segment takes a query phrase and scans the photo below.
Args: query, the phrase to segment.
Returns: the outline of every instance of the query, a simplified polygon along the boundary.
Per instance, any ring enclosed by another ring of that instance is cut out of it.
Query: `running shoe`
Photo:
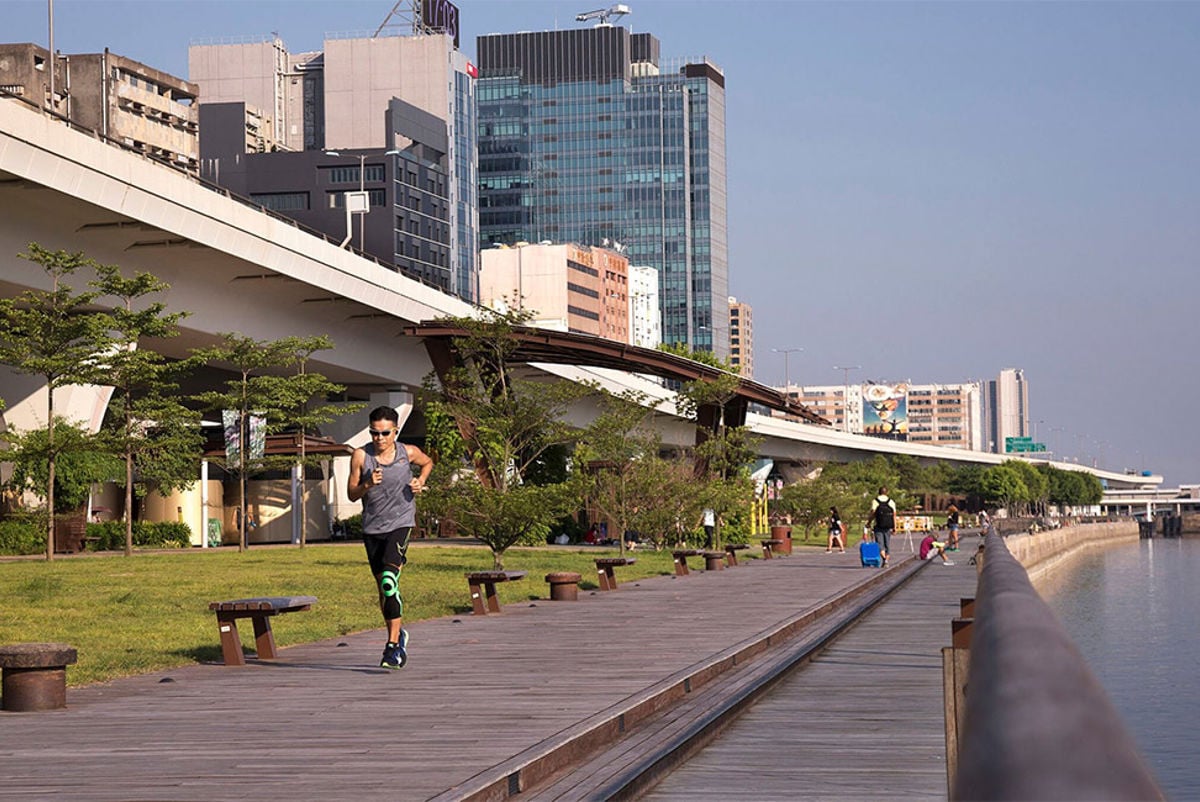
[[[406,630],[402,629],[400,631],[400,639],[397,648],[397,654],[399,658],[401,667],[407,663],[407,645],[409,641],[409,634]]]
[[[400,637],[400,641],[396,643],[389,642],[385,647],[380,665],[381,667],[395,670],[401,668],[406,664],[407,658],[406,647],[408,640],[408,633],[401,629]]]

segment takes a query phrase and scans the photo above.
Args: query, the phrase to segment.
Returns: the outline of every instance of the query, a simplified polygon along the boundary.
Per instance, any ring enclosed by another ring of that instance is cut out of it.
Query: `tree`
[[[568,481],[536,485],[530,479],[534,467],[552,447],[576,442],[580,432],[563,420],[569,406],[593,391],[585,385],[557,380],[539,381],[521,376],[514,355],[518,344],[513,328],[528,321],[528,313],[521,311],[496,312],[485,310],[480,318],[449,318],[444,321],[466,332],[450,342],[449,362],[426,380],[429,409],[434,419],[453,420],[470,470],[452,464],[435,474],[425,502],[431,510],[449,515],[460,530],[476,537],[491,548],[495,568],[502,568],[504,552],[514,544],[543,542],[551,524],[573,510],[580,493],[577,473]],[[457,446],[441,442],[435,450],[459,450]]]
[[[701,497],[696,491],[696,480],[692,464],[684,460],[663,458],[657,454],[649,454],[632,462],[627,479],[628,486],[635,489],[641,499],[632,500],[628,509],[628,526],[650,541],[657,551],[665,546],[683,544],[699,518],[703,504]]]
[[[152,484],[165,492],[192,484],[198,475],[202,438],[199,427],[199,415],[176,399],[177,377],[192,366],[190,361],[173,362],[145,344],[148,338],[168,338],[178,335],[178,323],[186,313],[167,313],[164,302],[146,300],[167,291],[170,287],[149,273],[137,272],[133,278],[124,278],[115,265],[98,265],[98,279],[90,283],[104,297],[112,297],[117,303],[105,317],[113,347],[96,362],[95,382],[113,387],[105,431],[107,445],[123,458],[125,469],[125,498],[123,519],[125,526],[125,555],[132,555],[134,494],[143,495]]]
[[[633,481],[640,463],[658,455],[662,438],[645,424],[654,410],[647,406],[648,398],[644,393],[629,391],[620,395],[603,394],[599,397],[600,413],[578,445],[575,454],[588,478],[588,500],[613,522],[621,554],[625,553],[625,531],[631,528],[631,518],[635,511],[659,503],[657,482]]]
[[[49,505],[50,494],[49,457],[52,447],[55,453],[54,504],[53,512],[57,514],[75,512],[86,503],[94,484],[117,479],[121,473],[121,462],[98,442],[101,438],[59,416],[55,422],[53,447],[50,438],[50,427],[23,432],[7,432],[4,437],[11,447],[4,457],[13,464],[13,472],[8,484],[15,489],[32,491],[46,498]]]
[[[1049,486],[1048,495],[1050,501],[1061,506],[1070,507],[1084,506],[1099,503],[1103,494],[1103,486],[1095,475],[1088,472],[1058,469],[1049,465],[1038,466],[1045,475]]]
[[[900,485],[900,475],[888,459],[880,454],[869,460],[849,463],[828,463],[823,466],[818,476],[810,480],[785,487],[782,494],[781,506],[808,530],[814,529],[825,519],[831,506],[837,507],[843,521],[849,526],[852,521],[861,520],[865,522],[870,511],[870,503],[876,496],[880,487],[889,487],[889,495],[895,502],[898,509],[905,509],[912,504],[907,492]]]
[[[990,466],[983,471],[980,478],[980,492],[986,502],[993,505],[1007,508],[1012,505],[1026,500],[1028,496],[1028,490],[1022,481],[1021,474],[1011,466],[1008,461],[999,465]]]
[[[64,280],[82,268],[95,267],[96,263],[79,252],[51,251],[31,241],[27,253],[18,256],[41,265],[52,281],[50,291],[28,290],[14,298],[0,299],[0,362],[23,374],[37,375],[46,381],[47,391],[45,460],[47,465],[45,489],[48,510],[46,559],[54,560],[54,521],[57,462],[61,450],[56,442],[55,431],[57,420],[54,407],[54,391],[61,386],[87,383],[96,355],[107,353],[111,347],[102,316],[92,313],[90,306],[99,293],[94,290],[76,293]]]
[[[317,351],[330,346],[324,338],[285,338],[273,341],[260,341],[235,333],[224,333],[221,345],[195,351],[196,356],[206,361],[229,366],[236,376],[226,381],[224,391],[213,390],[197,395],[196,400],[207,409],[222,412],[228,442],[236,442],[236,447],[228,448],[226,457],[217,461],[229,473],[238,478],[240,490],[239,509],[240,535],[239,550],[244,551],[248,546],[249,519],[247,505],[248,479],[250,475],[272,469],[286,469],[295,463],[295,458],[287,455],[271,457],[262,453],[261,446],[268,435],[280,432],[294,425],[296,415],[300,413],[308,424],[318,412],[297,412],[319,391],[340,392],[342,387],[326,382],[322,374],[305,372],[292,375],[280,374]]]
[[[306,498],[307,490],[304,473],[312,461],[306,450],[306,436],[309,431],[316,432],[321,425],[329,423],[341,416],[361,410],[366,404],[329,403],[324,400],[344,389],[321,374],[308,371],[308,364],[314,354],[334,347],[331,339],[326,336],[309,337],[291,337],[278,341],[278,345],[293,358],[296,369],[289,383],[289,390],[299,403],[291,417],[291,425],[299,431],[299,452],[296,459],[296,466],[301,475],[299,504],[300,528],[300,548],[306,546],[307,522]]]
[[[744,425],[734,425],[725,417],[740,387],[740,378],[730,371],[729,366],[717,360],[724,373],[712,379],[702,379],[684,384],[675,401],[680,413],[694,422],[697,428],[697,444],[695,448],[695,475],[701,484],[700,493],[704,505],[714,511],[717,524],[712,545],[719,547],[721,539],[721,519],[730,515],[735,508],[752,503],[754,489],[748,468],[757,455],[759,439],[750,435]],[[692,359],[701,356],[704,352],[692,353]]]
[[[1049,482],[1046,476],[1037,467],[1026,461],[1017,459],[1018,460],[1006,460],[1003,464],[1011,467],[1020,477],[1025,489],[1024,501],[1029,504],[1028,513],[1032,515],[1042,514],[1049,495]]]

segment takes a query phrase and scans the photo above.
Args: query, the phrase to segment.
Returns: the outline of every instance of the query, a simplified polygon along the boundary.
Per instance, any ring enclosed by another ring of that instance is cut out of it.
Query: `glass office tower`
[[[481,245],[527,241],[573,242],[622,250],[632,264],[653,267],[659,274],[663,340],[727,356],[728,250],[726,220],[724,75],[705,59],[659,65],[659,41],[650,34],[634,34],[624,27],[606,25],[588,29],[483,36],[478,39],[479,198]]]

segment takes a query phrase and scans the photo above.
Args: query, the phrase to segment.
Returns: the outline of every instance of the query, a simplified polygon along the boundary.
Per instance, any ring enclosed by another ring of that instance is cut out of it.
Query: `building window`
[[[327,192],[327,207],[331,209],[345,209],[345,191]],[[370,189],[366,191],[369,198],[369,203],[371,207],[383,207],[386,203],[386,190],[382,189]]]
[[[265,193],[251,194],[251,200],[270,210],[282,212],[309,210],[309,192],[293,192],[291,193]]]

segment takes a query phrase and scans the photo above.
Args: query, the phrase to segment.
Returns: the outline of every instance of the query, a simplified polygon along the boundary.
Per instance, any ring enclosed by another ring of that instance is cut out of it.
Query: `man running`
[[[398,445],[399,417],[394,408],[383,406],[369,412],[370,444],[353,452],[347,489],[349,501],[363,500],[363,532],[367,557],[378,587],[380,604],[387,630],[387,641],[380,664],[382,668],[401,669],[407,661],[408,634],[402,627],[402,603],[398,577],[407,561],[406,554],[410,533],[415,524],[414,494],[422,492],[434,463],[415,445]],[[419,470],[419,476],[413,477],[413,465]]]

